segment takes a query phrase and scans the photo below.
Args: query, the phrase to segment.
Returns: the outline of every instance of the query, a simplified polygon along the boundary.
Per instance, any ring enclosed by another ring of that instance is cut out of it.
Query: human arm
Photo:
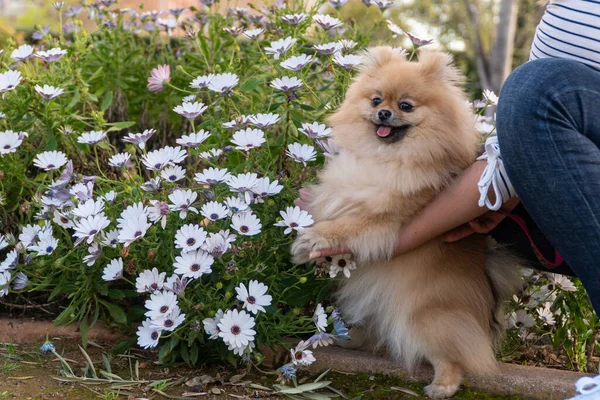
[[[487,164],[486,160],[477,161],[466,169],[460,177],[450,186],[443,191],[429,204],[407,225],[402,229],[398,237],[395,255],[403,254],[446,232],[445,241],[455,241],[476,232],[483,233],[487,232],[497,225],[504,217],[503,213],[491,211],[487,208],[478,206],[480,195],[477,184]],[[313,259],[338,254],[348,253],[348,249],[335,248],[331,249],[319,249],[311,253],[310,257]],[[518,203],[518,199],[514,198],[504,203],[502,208],[505,212],[512,210]],[[309,200],[308,198],[302,199],[302,195],[309,195],[305,191],[301,195],[300,205]],[[490,189],[490,201],[495,202],[494,191]],[[477,223],[476,218],[486,216]]]

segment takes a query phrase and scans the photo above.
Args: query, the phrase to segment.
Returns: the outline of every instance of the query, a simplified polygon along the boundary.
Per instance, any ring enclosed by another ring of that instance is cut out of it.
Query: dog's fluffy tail
[[[497,244],[493,239],[489,238],[488,245],[488,256],[486,260],[486,274],[494,296],[494,308],[491,323],[492,333],[497,344],[505,329],[504,314],[504,305],[510,296],[520,290],[523,284],[518,272],[519,265],[522,264],[519,259]]]

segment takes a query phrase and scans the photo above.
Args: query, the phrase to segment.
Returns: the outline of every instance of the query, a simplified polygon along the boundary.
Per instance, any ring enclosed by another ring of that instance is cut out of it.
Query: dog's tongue
[[[392,127],[390,126],[380,125],[377,129],[377,135],[380,137],[386,137],[389,135],[390,135]]]

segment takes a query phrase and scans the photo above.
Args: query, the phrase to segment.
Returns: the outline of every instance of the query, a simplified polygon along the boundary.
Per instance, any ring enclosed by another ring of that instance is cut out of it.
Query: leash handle
[[[555,257],[554,261],[548,260],[540,251],[535,243],[527,225],[523,218],[514,214],[500,210],[499,211],[519,225],[528,238],[536,256],[540,262],[550,269],[554,268],[562,264],[564,260],[557,250],[555,248]]]

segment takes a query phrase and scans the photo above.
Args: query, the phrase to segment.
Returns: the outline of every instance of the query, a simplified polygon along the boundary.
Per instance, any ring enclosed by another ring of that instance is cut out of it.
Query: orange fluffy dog
[[[342,313],[349,323],[361,324],[369,341],[376,345],[384,346],[410,370],[426,359],[435,368],[435,378],[425,391],[431,398],[451,397],[459,387],[464,373],[488,373],[495,369],[494,342],[501,329],[498,322],[501,298],[515,288],[514,265],[509,258],[491,249],[483,236],[475,235],[455,243],[446,243],[437,238],[406,254],[394,257],[394,250],[399,231],[410,220],[466,167],[475,161],[480,137],[474,126],[474,118],[461,87],[463,78],[446,53],[420,51],[418,62],[408,62],[405,56],[388,47],[375,47],[368,52],[361,72],[349,89],[341,107],[330,119],[334,139],[341,149],[340,154],[332,158],[319,175],[320,183],[310,187],[311,199],[307,209],[315,218],[315,225],[300,232],[292,250],[295,262],[307,262],[310,250],[331,247],[344,247],[351,250],[359,266],[349,279],[341,279],[337,299]]]

